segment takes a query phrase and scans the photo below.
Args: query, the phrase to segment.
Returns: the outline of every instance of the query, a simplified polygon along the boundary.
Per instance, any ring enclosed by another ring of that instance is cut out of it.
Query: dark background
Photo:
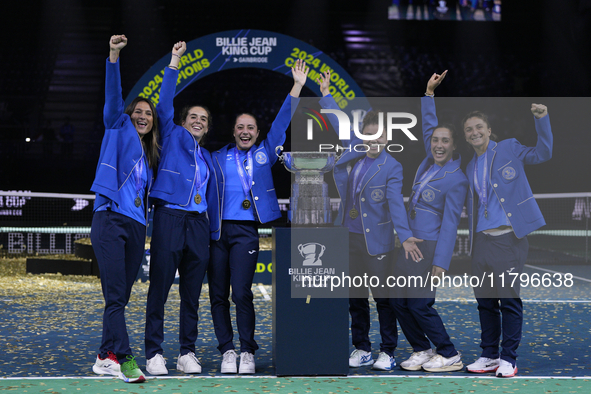
[[[189,41],[211,33],[242,28],[275,31],[307,42],[328,54],[347,70],[368,96],[393,97],[418,97],[424,93],[426,82],[431,74],[449,69],[448,77],[437,90],[437,97],[533,97],[523,102],[542,102],[549,106],[554,134],[554,157],[550,162],[527,169],[534,193],[591,191],[590,160],[591,131],[587,121],[591,87],[591,0],[503,0],[501,22],[387,20],[389,2],[384,0],[354,1],[155,1],[19,1],[5,5],[1,16],[2,58],[0,66],[0,189],[48,192],[88,193],[94,176],[103,131],[104,69],[109,37],[114,34],[126,34],[130,42],[121,55],[123,90],[125,96],[141,76],[179,40]],[[229,142],[234,115],[243,110],[260,116],[260,129],[267,131],[292,83],[291,79],[274,72],[256,69],[240,69],[220,72],[197,81],[178,96],[174,103],[177,109],[187,102],[204,103],[213,111],[213,124],[207,148],[214,149]],[[528,146],[535,144],[536,137],[528,104],[514,112],[523,114],[525,120],[514,121],[499,113],[490,113],[493,130],[501,139],[515,137]],[[405,168],[405,196],[409,193],[411,179],[424,154],[421,143],[408,147],[399,159]],[[277,164],[274,169],[279,198],[289,197],[289,173]],[[74,141],[70,146],[57,138],[67,116],[75,128]],[[470,151],[462,147],[464,166],[471,157]],[[301,96],[317,95],[306,88]],[[507,99],[507,108],[514,106],[515,101]],[[459,121],[450,115],[448,121]]]

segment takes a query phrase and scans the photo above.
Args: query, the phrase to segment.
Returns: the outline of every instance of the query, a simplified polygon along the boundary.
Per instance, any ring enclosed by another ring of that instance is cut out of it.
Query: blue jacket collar
[[[494,141],[490,140],[488,145],[487,147],[486,154],[490,157],[491,152],[492,154],[496,153],[496,149],[498,145],[498,143]],[[478,156],[475,151],[473,156],[474,160],[477,160]]]
[[[229,143],[229,144],[223,147],[217,151],[219,153],[226,152],[236,147],[236,144],[234,143]],[[255,144],[249,149],[249,150],[253,152],[259,149],[259,146]]]
[[[460,169],[461,161],[461,157],[459,153],[454,153],[452,157],[443,167],[437,178],[433,178],[432,181],[435,180],[440,179],[445,177],[447,173],[452,173]],[[427,170],[430,166],[434,164],[434,160],[432,156],[429,156],[422,162],[417,171],[415,175],[414,184],[418,182],[417,178]]]

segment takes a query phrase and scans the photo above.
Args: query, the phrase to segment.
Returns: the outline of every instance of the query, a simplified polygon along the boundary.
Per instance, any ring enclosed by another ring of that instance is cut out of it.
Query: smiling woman
[[[446,77],[446,70],[441,75],[434,73],[428,81],[425,96],[421,98],[421,104],[424,148],[427,156],[421,163],[416,173],[409,202],[408,217],[410,228],[414,236],[425,240],[419,245],[424,257],[418,261],[410,261],[401,250],[396,265],[396,273],[405,276],[420,276],[426,281],[431,277],[443,275],[449,268],[456,241],[457,230],[468,184],[466,177],[460,168],[461,157],[455,153],[457,138],[454,126],[447,124],[439,124],[435,109],[434,91]],[[460,371],[463,367],[461,356],[450,339],[439,313],[433,307],[435,300],[435,290],[418,286],[408,286],[396,290],[396,298],[391,300],[401,327],[413,349],[412,356],[400,364],[402,369],[412,371],[423,370],[431,372]],[[430,341],[436,346],[435,352],[431,347]]]
[[[212,116],[208,108],[201,106],[185,106],[181,112],[181,117],[182,121],[181,126],[190,132],[199,143],[203,147],[204,138],[211,127],[212,120]]]
[[[464,135],[467,142],[476,152],[479,156],[486,151],[488,145],[491,140],[496,141],[496,136],[492,132],[489,123],[487,115],[479,111],[473,111],[466,116],[462,122],[464,130]]]
[[[180,315],[179,350],[176,367],[179,371],[187,373],[202,373],[201,362],[196,356],[199,297],[209,258],[209,222],[206,212],[211,201],[217,201],[217,195],[212,195],[216,188],[210,171],[212,165],[210,152],[200,146],[211,127],[211,114],[206,107],[199,105],[186,106],[181,112],[181,125],[175,125],[173,101],[178,78],[180,60],[186,49],[186,42],[180,41],[173,45],[170,62],[164,73],[157,110],[162,132],[162,156],[152,196],[156,202],[151,246],[150,281],[146,310],[145,351],[147,363],[146,370],[152,375],[166,375],[168,371],[163,354],[164,328],[164,308],[178,269],[180,277],[180,292],[181,298]]]
[[[467,204],[470,227],[470,250],[472,257],[472,276],[490,275],[496,277],[507,272],[523,273],[529,247],[527,235],[546,224],[543,215],[534,198],[525,171],[525,164],[540,164],[552,158],[553,140],[547,107],[541,104],[532,104],[531,108],[538,137],[536,147],[526,147],[514,139],[509,139],[498,142],[491,141],[492,131],[486,115],[480,112],[470,112],[462,122],[465,139],[475,152],[466,169],[470,187],[467,196]],[[512,377],[517,373],[516,358],[522,335],[523,309],[520,293],[521,282],[517,281],[508,286],[498,283],[488,288],[473,288],[477,301],[482,332],[481,357],[467,367],[467,371],[477,373],[493,372],[499,377]]]
[[[236,117],[233,135],[235,139],[236,147],[241,150],[249,150],[256,141],[258,137],[259,133],[258,127],[258,123],[255,116],[251,114],[247,113],[242,113]]]
[[[142,100],[137,102],[130,117],[139,135],[142,137],[146,134],[151,131],[153,123],[153,109],[151,105],[146,101]]]
[[[335,225],[341,225],[349,229],[349,244],[350,276],[388,278],[391,274],[391,261],[396,242],[394,233],[395,229],[404,251],[415,261],[422,257],[417,243],[422,241],[413,237],[408,225],[402,193],[402,165],[383,148],[388,141],[387,133],[382,133],[379,137],[365,140],[367,149],[359,150],[355,148],[363,141],[357,136],[350,140],[344,139],[340,140],[347,149],[353,146],[352,150],[345,149],[334,167],[334,177],[341,201]],[[372,286],[363,286],[350,293],[349,310],[351,317],[351,328],[352,342],[355,347],[349,358],[349,366],[354,368],[371,365],[373,369],[391,371],[396,365],[394,354],[398,339],[396,318],[387,293],[384,289]],[[373,359],[371,354],[369,292],[370,287],[378,312],[381,340],[380,351],[377,361]],[[330,92],[331,73],[325,70],[317,79],[323,97],[320,101],[322,108],[334,110],[339,107]],[[362,131],[363,135],[376,135],[382,123],[380,112],[373,109],[363,117]],[[335,131],[340,129],[339,121],[332,112],[329,119]]]
[[[158,160],[158,137],[157,116],[151,102],[138,96],[124,111],[119,66],[119,53],[128,44],[125,35],[115,35],[109,40],[110,54],[107,63],[104,117],[105,131],[95,179],[91,188],[96,194],[91,233],[92,243],[101,274],[101,282],[105,302],[102,341],[93,369],[94,373],[116,375],[126,382],[142,382],[146,379],[133,357],[129,342],[124,313],[130,297],[132,287],[143,259],[147,219],[147,196],[153,182],[153,172]]]
[[[308,69],[303,61],[298,60],[292,70],[294,84],[277,115],[264,141],[259,145],[255,145],[259,132],[255,117],[245,112],[236,118],[233,134],[234,142],[212,153],[218,200],[210,200],[209,212],[212,241],[210,245],[211,256],[207,274],[210,291],[211,310],[219,350],[222,354],[221,373],[255,374],[254,352],[259,348],[255,340],[255,313],[251,288],[259,252],[258,225],[281,217],[270,167],[278,160],[274,149],[285,142],[287,128],[291,120],[292,106],[297,106],[300,92],[307,79]],[[231,286],[232,299],[236,306],[236,314],[240,343],[240,363],[237,369],[229,300]]]

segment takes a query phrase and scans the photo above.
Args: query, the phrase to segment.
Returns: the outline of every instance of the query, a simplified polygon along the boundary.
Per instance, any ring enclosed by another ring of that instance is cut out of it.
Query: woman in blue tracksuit
[[[101,347],[92,371],[98,374],[109,374],[118,376],[126,382],[142,382],[146,379],[134,359],[129,343],[124,314],[144,253],[147,218],[147,197],[153,181],[153,171],[158,161],[158,135],[157,116],[151,102],[138,96],[124,111],[119,64],[119,53],[128,41],[124,35],[117,35],[110,38],[110,54],[106,64],[106,76],[104,117],[105,131],[95,178],[91,189],[96,195],[91,232],[92,245],[98,262],[105,305]]]
[[[267,135],[260,145],[255,144],[259,131],[255,117],[249,114],[241,114],[236,119],[233,135],[235,141],[212,154],[214,170],[212,175],[216,178],[216,189],[218,198],[208,199],[211,224],[211,243],[208,276],[212,316],[219,349],[222,354],[221,373],[237,373],[236,354],[234,349],[229,297],[231,285],[232,289],[232,300],[236,306],[236,317],[241,347],[239,374],[255,373],[254,353],[259,347],[254,339],[255,315],[251,288],[259,251],[258,223],[265,223],[281,217],[273,182],[271,168],[277,159],[275,148],[284,143],[292,112],[299,101],[299,94],[306,81],[308,69],[299,59],[292,69],[294,85],[282,106]]]
[[[425,96],[421,99],[423,138],[427,156],[420,165],[415,176],[412,193],[409,200],[408,218],[413,235],[424,240],[419,246],[425,258],[417,262],[409,260],[401,254],[398,258],[395,272],[403,277],[420,276],[427,282],[427,286],[411,285],[398,289],[397,296],[392,302],[401,327],[413,349],[413,353],[410,358],[400,364],[402,369],[413,371],[423,369],[430,372],[457,371],[463,368],[461,357],[451,341],[439,315],[433,307],[435,300],[435,290],[431,290],[430,276],[442,276],[449,268],[455,244],[457,231],[468,185],[468,180],[460,168],[461,157],[454,153],[458,137],[452,125],[439,125],[437,119],[434,100],[434,90],[445,78],[447,70],[440,75],[434,73],[428,82]],[[432,351],[430,341],[436,346],[436,352]]]
[[[210,153],[200,146],[211,125],[211,116],[208,109],[202,106],[187,106],[181,113],[181,126],[175,124],[173,102],[179,71],[180,60],[186,49],[186,43],[181,41],[173,46],[170,65],[165,69],[158,104],[156,108],[160,120],[162,156],[152,194],[156,204],[151,245],[150,280],[146,310],[145,352],[147,361],[146,370],[153,375],[164,375],[168,373],[163,355],[162,343],[164,339],[164,307],[177,270],[180,277],[179,293],[181,298],[179,336],[180,348],[176,366],[177,370],[187,373],[201,373],[201,365],[195,354],[195,344],[198,334],[198,311],[201,288],[209,261],[209,221],[207,215],[208,201],[218,198],[211,193],[216,191],[211,172],[212,165]]]
[[[416,244],[421,240],[414,238],[409,228],[402,193],[402,167],[383,147],[387,142],[387,135],[384,131],[378,139],[363,141],[355,135],[348,145],[354,149],[345,151],[336,164],[334,170],[334,178],[341,200],[339,211],[335,224],[346,226],[349,230],[349,276],[377,276],[384,283],[391,273],[392,263],[392,252],[395,247],[394,227],[405,251],[414,261],[423,257]],[[382,343],[378,359],[374,362],[371,353],[371,343],[369,338],[370,316],[367,287],[351,293],[349,304],[351,323],[352,342],[355,347],[349,358],[349,367],[373,365],[374,369],[390,371],[396,366],[393,352],[397,345],[397,334],[396,317],[387,295],[379,286],[371,289],[378,313]],[[323,108],[338,109],[338,105],[329,93],[330,74],[327,70],[318,79],[323,97],[319,102]],[[364,116],[362,134],[374,134],[378,131],[379,114],[373,110]],[[329,119],[336,131],[339,127],[335,115],[329,115]],[[370,148],[366,151],[354,147],[364,142]]]
[[[512,287],[507,285],[508,273],[521,274],[527,258],[528,248],[527,235],[545,224],[543,216],[534,198],[524,170],[525,165],[543,163],[551,158],[553,140],[547,106],[533,103],[531,109],[538,137],[536,147],[525,147],[515,139],[509,139],[498,142],[491,141],[491,128],[485,114],[477,111],[468,114],[462,123],[465,139],[475,152],[466,170],[469,182],[467,205],[469,218],[470,250],[472,257],[472,275],[479,277],[492,274],[495,280],[494,288],[475,287],[474,292],[477,300],[481,327],[481,357],[475,362],[467,366],[467,371],[477,373],[496,372],[497,377],[512,377],[517,373],[516,360],[522,332],[523,316],[522,302],[519,296],[521,283],[517,280]],[[502,286],[500,275],[505,275],[505,286]],[[502,333],[501,352],[499,356],[499,344]]]

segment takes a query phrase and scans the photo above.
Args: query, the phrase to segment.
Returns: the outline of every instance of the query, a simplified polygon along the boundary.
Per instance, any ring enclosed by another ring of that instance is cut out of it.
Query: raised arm
[[[428,158],[431,154],[431,149],[430,145],[433,132],[438,123],[435,107],[434,98],[434,92],[437,87],[443,80],[447,73],[446,69],[441,75],[434,73],[429,79],[424,97],[421,98],[422,124],[424,147]]]
[[[340,110],[339,106],[334,99],[330,94],[329,88],[330,84],[330,72],[331,71],[327,70],[320,74],[316,81],[320,86],[320,90],[323,96],[319,103],[323,109],[327,109]],[[324,115],[328,117],[328,118],[336,134],[339,135],[339,129],[340,127],[338,118],[335,114],[329,113]],[[341,143],[345,146],[354,145],[358,144],[363,143],[353,132],[350,140],[341,140]]]
[[[538,137],[537,143],[535,147],[527,147],[514,140],[513,149],[514,154],[527,164],[537,164],[542,163],[548,160],[552,157],[553,138],[547,107],[541,104],[532,104],[531,110],[534,116],[535,126]]]
[[[327,70],[320,74],[316,81],[320,86],[320,90],[323,97],[327,96],[331,93],[329,91],[330,81],[330,70]]]
[[[119,57],[120,52],[127,44],[127,39],[125,35],[115,35],[111,37],[109,42],[110,50],[109,61],[112,63],[116,63]]]
[[[301,92],[302,87],[305,85],[309,69],[304,62],[299,58],[294,65],[296,66],[291,68],[294,81],[294,84],[290,92],[290,96],[298,98]]]
[[[291,90],[274,120],[263,144],[270,158],[272,165],[276,161],[277,157],[274,153],[277,146],[283,145],[286,137],[286,131],[291,121],[291,118],[299,102],[299,94],[306,81],[309,69],[304,62],[298,59],[294,67],[292,67],[292,75],[294,80],[294,84]]]
[[[425,95],[430,96],[434,96],[434,92],[437,87],[438,87],[445,77],[447,73],[446,69],[441,75],[434,73],[429,80],[427,84],[427,88],[425,94]]]
[[[180,41],[175,43],[172,50],[170,63],[168,67],[166,67],[160,91],[159,101],[156,108],[161,126],[160,130],[162,138],[166,138],[174,125],[174,108],[173,104],[178,77],[178,68],[180,63],[180,59],[186,50],[186,44],[184,41]]]
[[[117,123],[124,111],[124,104],[122,96],[120,69],[118,60],[121,49],[127,45],[127,38],[123,35],[112,35],[109,41],[110,52],[106,67],[105,94],[105,104],[103,114],[105,127],[109,129],[117,127]]]

